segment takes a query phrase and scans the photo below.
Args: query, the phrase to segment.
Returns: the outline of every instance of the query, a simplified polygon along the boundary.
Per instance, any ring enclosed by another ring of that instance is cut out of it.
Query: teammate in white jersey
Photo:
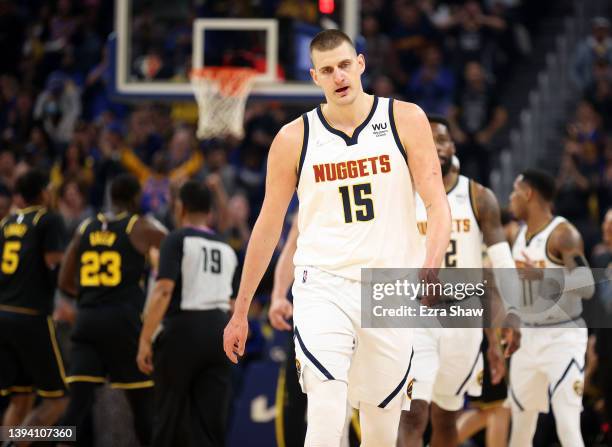
[[[325,93],[326,103],[283,127],[273,141],[269,154],[265,199],[249,243],[234,313],[224,333],[224,350],[234,363],[243,352],[248,331],[247,314],[250,302],[278,241],[286,209],[296,187],[300,203],[298,216],[299,236],[295,258],[296,276],[293,289],[296,356],[300,364],[300,381],[308,399],[308,426],[306,440],[308,446],[339,446],[345,419],[347,397],[360,411],[363,446],[389,447],[395,445],[401,407],[407,398],[405,390],[411,347],[411,331],[403,329],[361,329],[361,269],[371,267],[422,267],[422,277],[432,278],[441,264],[450,236],[450,215],[430,127],[423,111],[416,105],[364,94],[360,78],[366,67],[363,55],[357,55],[350,38],[338,30],[325,30],[311,41],[312,79]],[[425,254],[418,239],[415,216],[413,184],[427,205],[429,224]]]
[[[431,446],[451,447],[458,445],[456,422],[459,411],[463,406],[464,395],[471,381],[475,381],[482,337],[482,328],[416,328],[414,336],[414,366],[409,375],[412,398],[410,410],[402,413],[398,447],[421,446],[428,419],[430,401],[431,405],[432,432]],[[511,263],[511,253],[501,224],[499,203],[491,190],[460,174],[452,166],[455,147],[451,137],[449,124],[443,117],[429,117],[451,212],[452,223],[450,241],[442,267],[479,269],[483,267],[482,239],[496,259],[501,256]],[[498,383],[506,371],[496,337],[492,330],[486,330],[489,341],[488,359],[491,366],[492,383]],[[417,196],[417,220],[420,233],[424,238],[428,224],[425,207],[421,199]],[[512,333],[508,332],[510,341]]]
[[[587,344],[587,330],[581,317],[582,309],[581,300],[590,298],[594,291],[594,280],[583,253],[583,241],[576,228],[563,218],[552,216],[552,203],[555,192],[555,181],[550,175],[536,170],[527,170],[516,179],[510,199],[511,210],[518,219],[526,223],[520,230],[513,245],[513,255],[523,281],[522,305],[519,310],[524,325],[521,348],[513,356],[510,369],[510,387],[508,400],[511,406],[512,416],[511,447],[523,447],[531,444],[537,425],[538,412],[548,412],[551,405],[555,418],[558,437],[563,447],[579,447],[584,445],[580,429],[585,355]],[[562,277],[559,297],[549,294],[547,284],[554,278]]]

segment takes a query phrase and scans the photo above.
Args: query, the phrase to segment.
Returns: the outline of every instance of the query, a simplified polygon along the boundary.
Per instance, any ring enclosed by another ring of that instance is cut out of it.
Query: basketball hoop
[[[242,67],[206,67],[191,71],[191,82],[199,108],[199,116],[197,138],[206,139],[230,135],[242,139],[244,132],[243,124],[246,100],[250,92],[257,73],[254,69]]]

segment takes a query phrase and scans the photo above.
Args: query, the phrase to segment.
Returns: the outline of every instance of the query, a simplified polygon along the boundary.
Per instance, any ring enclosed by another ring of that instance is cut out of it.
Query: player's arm
[[[168,279],[158,279],[150,296],[147,301],[143,316],[143,325],[139,341],[139,348],[137,356],[137,363],[140,370],[146,374],[151,374],[153,370],[152,355],[152,339],[155,332],[159,326],[168,308],[175,285],[175,281]]]
[[[506,239],[501,222],[501,211],[497,199],[491,190],[473,182],[470,186],[473,190],[476,217],[483,235],[483,240],[487,247],[487,253],[494,273],[494,277],[499,293],[492,293],[490,305],[493,306],[493,300],[501,299],[504,311],[502,315],[503,319],[502,326],[504,328],[503,337],[505,348],[505,356],[508,357],[520,347],[520,319],[513,311],[519,307],[518,301],[520,286],[520,280],[516,271],[515,265],[510,246]],[[493,321],[498,320],[497,313],[493,313]]]
[[[43,236],[42,242],[43,246],[43,255],[45,264],[51,275],[52,283],[55,284],[57,279],[58,268],[64,256],[65,242],[65,237],[66,231],[63,219],[58,214],[52,213],[42,215],[40,223]]]
[[[168,233],[166,228],[161,223],[155,219],[150,217],[140,217],[135,223],[129,234],[130,241],[137,251],[146,256],[151,248],[159,248],[163,240]]]
[[[143,314],[143,324],[139,340],[139,347],[136,361],[140,370],[144,373],[149,374],[153,371],[152,354],[152,340],[169,306],[176,282],[180,274],[183,252],[183,239],[179,233],[174,232],[162,241],[159,256],[159,270],[157,279],[152,291],[147,300]]]
[[[255,225],[248,245],[239,289],[235,304],[234,313],[224,332],[224,350],[229,359],[237,364],[237,355],[243,355],[248,329],[247,313],[253,296],[269,263],[280,236],[287,208],[295,190],[297,182],[297,169],[300,149],[302,145],[304,129],[301,117],[283,127],[273,141],[269,152],[267,170],[265,195],[261,210]]]
[[[271,305],[268,313],[271,325],[278,330],[291,330],[292,328],[287,321],[292,315],[292,304],[287,298],[288,293],[294,278],[294,269],[293,258],[297,248],[298,231],[297,220],[297,216],[295,216],[288,236],[277,262],[274,273],[274,283],[271,298]]]
[[[427,212],[426,255],[423,267],[437,269],[441,266],[450,240],[451,218],[447,197],[443,183],[440,165],[429,122],[424,112],[417,105],[399,101],[394,101],[394,113],[401,142],[407,154],[409,168],[413,178],[416,190],[424,202]]]
[[[584,246],[582,238],[577,229],[571,223],[566,222],[561,224],[555,229],[551,235],[547,249],[549,253],[563,261],[564,267],[564,291],[572,291],[585,299],[589,299],[593,296],[595,289],[593,275],[584,254]]]
[[[65,253],[60,267],[58,279],[58,286],[59,290],[68,296],[73,297],[77,297],[78,287],[77,277],[78,269],[78,248],[81,238],[81,231],[76,231]]]

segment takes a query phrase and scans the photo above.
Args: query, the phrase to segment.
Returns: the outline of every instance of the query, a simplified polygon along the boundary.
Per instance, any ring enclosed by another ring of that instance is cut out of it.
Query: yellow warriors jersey
[[[298,170],[298,187],[299,208],[298,219],[299,234],[294,262],[295,266],[311,266],[345,278],[361,281],[361,268],[420,268],[424,259],[424,247],[419,243],[415,215],[415,202],[412,178],[407,163],[407,157],[398,135],[394,120],[392,99],[374,97],[372,109],[363,123],[349,136],[329,125],[319,107],[303,115],[304,127],[304,138]]]
[[[547,324],[553,324],[566,322],[570,320],[578,319],[582,313],[581,297],[575,293],[571,292],[564,293],[559,297],[551,298],[548,286],[541,287],[541,281],[534,281],[522,280],[521,317],[526,323]],[[534,263],[536,268],[545,269],[564,268],[563,261],[553,256],[548,248],[550,236],[557,226],[565,222],[565,218],[557,216],[533,235],[527,236],[527,225],[523,225],[520,229],[512,248],[513,257],[518,268],[523,267],[526,260],[525,254]],[[554,275],[555,280],[561,278],[562,285],[562,275]],[[545,273],[545,277],[550,275]]]
[[[483,238],[479,227],[475,210],[474,193],[475,183],[463,175],[459,175],[456,184],[447,192],[452,221],[450,242],[444,260],[443,267],[480,269],[483,265],[482,258],[482,248]],[[427,215],[425,205],[417,193],[416,200],[416,213],[418,229],[422,244],[424,245],[427,227]]]

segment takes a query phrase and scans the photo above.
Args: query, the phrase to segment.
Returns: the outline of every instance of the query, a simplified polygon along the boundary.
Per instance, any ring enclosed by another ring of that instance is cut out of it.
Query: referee
[[[159,272],[155,286],[146,306],[137,359],[140,370],[153,376],[155,384],[155,408],[153,446],[224,446],[230,389],[230,363],[223,351],[223,330],[229,318],[230,303],[238,262],[235,252],[206,226],[211,200],[210,193],[204,185],[194,181],[188,181],[181,187],[175,211],[176,220],[180,228],[170,233],[161,246]],[[160,332],[155,333],[161,322]]]

